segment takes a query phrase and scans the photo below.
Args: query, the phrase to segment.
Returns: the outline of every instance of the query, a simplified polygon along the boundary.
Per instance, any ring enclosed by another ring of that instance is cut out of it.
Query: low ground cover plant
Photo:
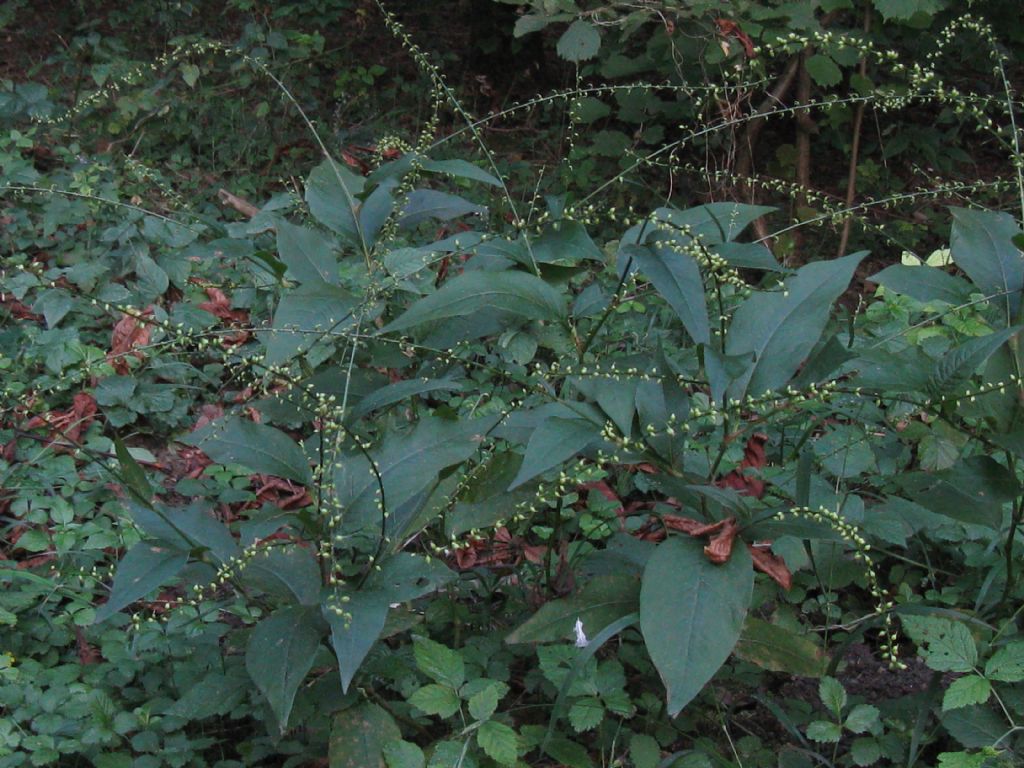
[[[0,427],[4,560],[0,568],[0,765],[594,766],[1001,766],[1019,762],[1024,646],[1020,633],[1021,294],[1024,284],[1019,135],[1007,52],[988,48],[1001,97],[943,88],[941,52],[963,36],[989,44],[997,38],[979,18],[953,18],[924,68],[818,25],[757,38],[760,53],[797,61],[819,85],[850,47],[894,81],[859,97],[885,116],[921,105],[962,110],[971,131],[1000,142],[1006,174],[850,202],[760,178],[793,209],[718,198],[697,202],[659,190],[655,178],[686,173],[694,141],[704,153],[731,130],[769,117],[756,111],[695,122],[608,156],[583,144],[605,101],[628,111],[630,94],[696,93],[708,106],[737,91],[732,79],[678,85],[589,85],[585,69],[622,19],[547,6],[517,19],[516,32],[557,26],[556,52],[574,69],[575,86],[475,119],[403,18],[382,7],[359,7],[409,56],[430,96],[417,129],[355,145],[315,111],[321,80],[291,87],[284,70],[325,41],[247,27],[239,45],[187,37],[149,68],[121,74],[64,113],[45,86],[9,82],[0,96],[3,245]],[[187,126],[173,118],[154,133],[180,143],[154,168],[130,153],[90,153],[72,123],[157,120],[166,88],[194,90],[208,76],[211,98],[230,76],[271,94],[252,107],[262,117],[274,102],[306,142],[288,181],[196,193]],[[489,147],[487,125],[556,106],[565,110],[567,151],[551,183]],[[945,201],[937,233],[877,225],[876,209],[920,199]],[[889,258],[803,233],[828,222],[845,245],[850,218]],[[749,56],[739,25],[717,49],[732,62]],[[349,90],[386,74],[363,65],[334,83]],[[823,92],[814,107],[826,119],[843,101]],[[866,15],[881,22],[898,13],[886,3]],[[732,168],[732,180],[749,191],[754,177]],[[930,245],[915,257],[899,233]]]

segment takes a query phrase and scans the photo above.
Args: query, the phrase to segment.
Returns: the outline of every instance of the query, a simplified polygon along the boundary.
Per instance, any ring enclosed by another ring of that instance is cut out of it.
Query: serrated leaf
[[[865,733],[873,729],[880,724],[879,715],[879,711],[875,706],[864,704],[859,704],[852,707],[843,724],[846,729],[854,733],[859,734]]]
[[[550,418],[541,423],[530,437],[522,464],[515,478],[509,486],[509,491],[571,459],[588,445],[600,437],[600,427],[586,419]]]
[[[484,720],[489,718],[496,711],[501,695],[501,689],[498,684],[487,686],[470,697],[468,703],[468,709],[471,716],[476,720]]]
[[[991,682],[984,677],[977,675],[967,675],[953,681],[944,693],[942,705],[943,712],[964,707],[986,703],[991,695]]]
[[[987,662],[985,668],[985,675],[989,680],[1012,683],[1024,680],[1024,642],[1017,641],[997,650]]]
[[[830,87],[836,85],[842,81],[842,72],[831,57],[823,54],[815,54],[806,59],[805,65],[808,73],[814,81],[814,82],[823,87]]]
[[[935,13],[939,6],[935,0],[873,0],[874,5],[886,21],[905,21],[910,19],[916,14],[920,12],[931,14]]]
[[[385,327],[382,332],[393,332],[440,320],[471,315],[484,308],[500,309],[526,319],[543,320],[558,320],[566,315],[566,304],[562,293],[534,275],[517,271],[494,272],[467,271],[449,280],[437,291],[415,302],[408,310]]]
[[[246,651],[246,669],[260,691],[266,698],[277,719],[281,733],[285,732],[296,693],[311,667],[316,650],[319,644],[319,634],[313,622],[310,608],[292,606],[279,609],[258,623],[250,636]]]
[[[923,650],[925,662],[931,669],[942,672],[953,672],[968,673],[972,672],[977,662],[977,649],[973,638],[964,624],[940,617],[928,616],[900,615],[900,619],[905,631]]]
[[[556,737],[548,739],[544,748],[545,753],[561,764],[570,768],[591,768],[593,764],[586,749],[581,745],[567,738],[560,738]]]
[[[459,710],[460,700],[455,690],[448,686],[435,683],[430,683],[420,688],[409,697],[408,702],[426,714],[443,718],[451,717]]]
[[[171,580],[181,571],[188,559],[188,551],[155,545],[151,542],[140,541],[131,548],[118,563],[115,573],[110,595],[107,602],[97,608],[94,623],[99,623]]]
[[[338,278],[335,251],[337,247],[333,241],[311,227],[298,226],[282,220],[276,224],[278,253],[282,262],[286,264],[292,276],[301,283],[320,283],[337,284]]]
[[[601,42],[599,30],[592,23],[582,20],[575,20],[559,38],[556,48],[558,55],[565,60],[576,63],[590,59],[597,55]]]
[[[342,711],[335,716],[332,722],[328,754],[329,768],[385,768],[385,750],[387,746],[401,741],[401,732],[394,719],[386,710],[372,703],[364,703]]]
[[[272,475],[294,480],[306,485],[312,484],[312,475],[308,460],[299,445],[280,430],[239,417],[229,417],[196,430],[183,440],[185,444],[198,447],[214,461],[220,464],[239,464],[254,472]]]
[[[603,719],[605,710],[600,700],[594,697],[588,696],[576,700],[569,709],[568,718],[571,726],[577,734],[597,727]]]
[[[840,726],[836,723],[824,721],[814,721],[808,725],[806,732],[807,738],[820,743],[839,743],[842,734]]]
[[[661,760],[661,749],[657,741],[650,735],[635,732],[630,738],[629,753],[634,768],[656,768]]]
[[[673,537],[660,544],[650,557],[644,570],[640,598],[640,626],[649,654],[667,689],[669,717],[673,717],[698,694],[728,657],[739,637],[751,597],[753,582],[752,562],[745,546],[735,547],[729,561],[721,565],[712,564],[704,554],[702,544],[696,540]]]
[[[387,743],[383,749],[383,755],[388,768],[425,768],[425,755],[418,745],[404,740]]]
[[[874,738],[865,737],[854,739],[851,744],[850,753],[853,762],[858,766],[864,767],[872,765],[881,759],[881,750],[879,744]]]
[[[845,689],[839,681],[834,678],[826,676],[821,679],[818,691],[820,700],[827,709],[838,718],[846,704],[847,696]]]
[[[487,720],[476,730],[477,742],[486,755],[500,764],[510,766],[516,764],[517,754],[517,737],[515,731],[505,724],[492,720]]]
[[[465,671],[463,659],[458,652],[427,638],[421,637],[414,637],[414,657],[418,669],[436,682],[457,690],[465,680]]]

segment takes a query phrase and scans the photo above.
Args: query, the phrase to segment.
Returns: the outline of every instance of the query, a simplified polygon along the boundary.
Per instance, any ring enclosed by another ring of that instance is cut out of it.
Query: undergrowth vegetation
[[[1023,32],[1013,2],[961,4],[936,0],[601,3],[546,0],[452,2],[444,19],[415,5],[336,1],[277,5],[231,0],[223,20],[185,2],[109,11],[84,3],[66,44],[38,62],[17,31],[48,22],[15,1],[0,16],[26,67],[0,81],[0,585],[0,765],[446,767],[549,765],[654,768],[856,766],[1010,767],[1024,759],[1023,466],[1024,169],[1017,93]]]

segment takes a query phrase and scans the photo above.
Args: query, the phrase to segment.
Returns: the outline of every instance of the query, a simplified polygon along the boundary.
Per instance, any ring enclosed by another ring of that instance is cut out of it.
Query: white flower
[[[577,618],[574,627],[576,637],[575,640],[575,646],[579,648],[583,648],[587,646],[589,642],[584,632],[582,619]]]

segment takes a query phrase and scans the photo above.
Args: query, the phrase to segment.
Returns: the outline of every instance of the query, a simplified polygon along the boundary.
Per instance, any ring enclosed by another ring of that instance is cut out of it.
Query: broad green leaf
[[[311,227],[298,226],[282,220],[277,225],[277,247],[281,261],[286,264],[292,276],[301,283],[323,283],[338,284],[336,252],[337,246],[333,241]]]
[[[736,656],[769,671],[780,672],[803,677],[822,677],[827,666],[828,659],[822,647],[812,639],[813,635],[799,634],[787,628],[749,616],[744,624],[743,631],[734,651]]]
[[[414,655],[417,667],[421,671],[436,682],[458,690],[465,680],[465,671],[463,659],[459,653],[441,644],[426,638],[417,636],[414,640]]]
[[[365,181],[332,158],[327,158],[312,171],[306,182],[305,198],[312,214],[319,222],[345,238],[348,243],[360,247],[366,247],[358,222],[359,203],[357,196],[362,192]]]
[[[542,423],[530,437],[522,464],[515,478],[508,488],[510,491],[543,473],[562,464],[572,458],[589,444],[600,437],[600,427],[585,419],[573,419],[551,418]]]
[[[1004,344],[1012,337],[1020,332],[1022,326],[1014,326],[987,335],[971,339],[959,345],[948,352],[934,364],[929,382],[929,388],[932,393],[941,395],[949,393],[966,384],[984,363]]]
[[[469,214],[486,214],[486,207],[473,203],[456,195],[431,189],[418,189],[409,193],[406,204],[398,220],[402,227],[413,227],[425,221],[432,220],[448,221]]]
[[[242,575],[243,582],[250,588],[254,587],[276,598],[290,602],[296,601],[305,606],[311,606],[319,603],[321,586],[319,567],[316,559],[310,549],[297,545],[265,547],[246,563]]]
[[[834,715],[838,718],[845,707],[847,702],[847,695],[845,689],[839,681],[832,677],[825,676],[820,680],[818,693],[822,704]]]
[[[458,275],[445,283],[439,290],[417,301],[404,313],[385,327],[383,332],[392,332],[435,321],[471,315],[484,308],[498,309],[528,319],[555,321],[564,317],[567,310],[563,294],[534,275],[517,271],[494,272],[470,271]]]
[[[969,673],[973,671],[978,659],[977,649],[974,640],[964,623],[938,617],[930,616],[900,615],[901,623],[908,636],[917,643],[929,668],[942,672]]]
[[[1004,504],[1013,500],[1018,492],[1018,485],[1012,474],[1003,466],[989,456],[975,456],[959,461],[948,470],[927,473],[921,472],[904,474],[897,480],[906,490],[911,500],[932,511],[966,523],[987,526],[997,530],[1002,524],[1002,508]]]
[[[625,376],[619,377],[571,377],[570,381],[575,389],[589,399],[594,400],[625,436],[633,433],[633,420],[637,404],[641,399],[637,394],[642,382],[638,377]],[[651,367],[649,359],[634,367],[646,371]],[[630,362],[615,360],[619,369],[633,367]]]
[[[460,499],[445,517],[445,532],[449,537],[457,536],[470,530],[491,527],[499,522],[513,518],[520,504],[529,502],[535,491],[531,486],[525,486],[513,492],[507,492],[507,488],[517,474],[522,462],[522,455],[509,451],[492,453],[483,469],[475,472],[465,481]]]
[[[556,48],[558,55],[569,62],[578,63],[592,58],[597,55],[601,42],[600,34],[597,28],[590,22],[578,19],[572,23],[559,39]]]
[[[94,623],[101,622],[174,578],[186,564],[189,551],[157,546],[150,542],[140,541],[131,548],[119,562],[115,574],[110,595],[106,603],[96,609]]]
[[[739,637],[751,598],[753,583],[753,572],[750,557],[744,545],[735,547],[728,562],[721,565],[712,564],[704,554],[702,544],[695,540],[672,537],[658,546],[648,561],[644,571],[640,596],[640,626],[649,654],[665,685],[668,695],[668,714],[673,718],[695,697],[727,659]]]
[[[366,589],[376,591],[385,597],[388,603],[406,602],[423,596],[440,588],[455,578],[456,574],[452,571],[440,560],[407,552],[398,552],[386,558],[369,576],[366,583]]]
[[[986,663],[985,676],[993,681],[1013,683],[1024,680],[1024,642],[1017,641],[998,649]]]
[[[383,631],[389,608],[389,602],[385,596],[376,591],[363,589],[356,591],[339,591],[323,600],[322,612],[331,629],[331,641],[339,666],[342,690],[346,693],[361,664]],[[348,597],[348,602],[341,602],[341,597]]]
[[[215,518],[207,502],[198,501],[186,506],[171,507],[159,502],[151,506],[129,503],[128,508],[133,521],[150,535],[173,548],[184,550],[197,549],[209,549],[222,563],[239,554],[239,546],[226,526]]]
[[[312,483],[312,475],[308,460],[299,445],[283,432],[275,428],[239,417],[233,416],[200,428],[181,441],[199,448],[214,461],[220,464],[239,464],[254,472],[278,476],[308,485]]]
[[[460,698],[454,689],[449,686],[435,683],[430,683],[418,689],[409,697],[408,703],[430,716],[436,716],[446,719],[458,712],[460,705]]]
[[[895,293],[909,296],[921,302],[940,301],[953,305],[957,305],[968,302],[971,291],[971,285],[962,278],[950,274],[940,269],[924,265],[917,267],[902,265],[892,265],[871,277],[871,281]]]
[[[383,180],[366,198],[359,211],[359,219],[364,239],[369,246],[374,246],[382,228],[394,210],[395,202],[394,193],[399,184],[397,179],[392,178]]]
[[[481,182],[496,187],[501,187],[501,180],[479,167],[463,159],[435,160],[426,159],[421,162],[421,167],[424,171],[442,174],[456,178],[463,178]]]
[[[729,386],[729,398],[741,399],[745,394],[758,395],[784,386],[814,347],[828,321],[832,304],[847,288],[857,266],[866,254],[862,252],[838,259],[808,264],[786,281],[782,291],[754,293],[736,310],[728,333],[726,352],[730,357],[753,353],[754,360],[745,377]]]
[[[631,258],[636,266],[655,287],[679,318],[695,343],[706,344],[710,342],[710,333],[703,280],[697,262],[690,255],[667,248],[633,245],[625,245],[620,251],[627,259]]]
[[[983,294],[999,297],[993,299],[993,304],[1001,308],[1007,326],[1011,323],[1020,305],[1020,293],[1024,285],[1024,257],[1012,242],[1013,237],[1021,231],[1013,218],[1006,213],[958,208],[951,208],[954,220],[950,242],[950,247],[954,261],[968,276]]]
[[[153,491],[144,471],[132,456],[120,437],[115,435],[114,440],[115,452],[121,471],[124,480],[129,489],[142,501],[147,502],[152,498]]]
[[[463,389],[463,383],[447,379],[431,379],[425,380],[417,378],[398,382],[381,388],[360,400],[356,406],[352,408],[347,417],[346,421],[354,421],[374,411],[405,400],[414,396],[439,391],[459,391]]]
[[[320,640],[310,608],[292,606],[279,609],[259,622],[251,633],[246,651],[246,668],[257,687],[266,698],[277,719],[281,733],[285,732],[296,693],[311,667]]]
[[[488,720],[479,727],[476,732],[477,741],[482,750],[492,759],[501,765],[511,766],[515,765],[517,756],[517,739],[515,731],[507,725],[493,720]]]
[[[637,610],[640,586],[639,581],[631,576],[608,575],[588,579],[577,594],[545,603],[533,616],[507,636],[505,642],[512,644],[551,642],[573,637],[575,623],[579,620],[587,637],[592,637],[610,623]]]
[[[530,254],[536,263],[570,266],[585,260],[602,261],[605,257],[593,241],[582,224],[574,221],[558,221],[546,227],[543,234],[530,240]]]
[[[329,768],[386,768],[385,757],[388,746],[401,741],[401,732],[393,717],[385,710],[376,704],[365,702],[340,712],[333,717],[328,750]]]
[[[275,311],[271,329],[258,335],[266,347],[265,365],[278,365],[308,351],[318,342],[328,337],[329,333],[339,334],[355,325],[357,319],[352,313],[358,302],[354,296],[342,288],[322,282],[313,282],[284,292]]]
[[[466,460],[478,452],[486,434],[498,423],[500,415],[485,418],[450,421],[436,417],[424,417],[410,433],[389,432],[380,449],[371,449],[384,491],[383,501],[391,514],[387,519],[387,530],[399,538],[409,519],[398,513],[402,506],[418,495],[428,490],[442,470]],[[360,453],[343,456],[335,475],[335,489],[337,501],[346,512],[342,527],[347,531],[380,534],[381,514],[378,504],[380,485],[365,456]]]
[[[407,741],[395,741],[384,746],[383,753],[388,768],[425,768],[425,755],[418,745]]]
[[[942,705],[943,712],[964,707],[986,703],[991,695],[992,689],[990,681],[984,677],[977,675],[966,675],[953,681],[944,693]]]

